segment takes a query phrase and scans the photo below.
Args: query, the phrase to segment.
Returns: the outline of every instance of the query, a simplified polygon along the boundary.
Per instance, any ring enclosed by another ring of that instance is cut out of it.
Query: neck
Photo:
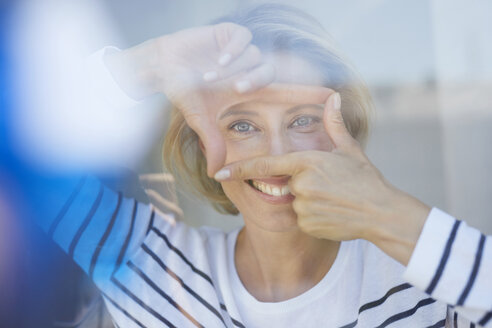
[[[238,235],[235,252],[235,263],[240,279],[250,294],[260,301],[272,302],[285,300],[299,295],[316,285],[330,269],[336,257],[340,243],[335,241],[314,238],[297,228],[284,232],[277,232],[267,231],[253,225],[246,225]]]

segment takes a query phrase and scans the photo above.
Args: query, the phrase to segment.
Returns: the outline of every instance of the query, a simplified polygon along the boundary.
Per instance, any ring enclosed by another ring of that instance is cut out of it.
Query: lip
[[[274,177],[265,178],[257,179],[250,179],[272,185],[281,186],[287,185],[288,181],[290,178],[290,176],[278,176]]]
[[[289,194],[281,196],[275,196],[269,195],[258,190],[252,186],[246,181],[243,183],[246,183],[261,199],[268,203],[275,205],[288,204],[292,202],[295,198],[295,196],[289,193]],[[269,178],[267,179],[254,179],[254,180],[263,182],[275,185],[285,185],[287,182],[280,184],[280,180],[276,180],[276,183],[269,179],[277,179],[275,178]],[[288,178],[284,181],[288,181],[289,176]]]

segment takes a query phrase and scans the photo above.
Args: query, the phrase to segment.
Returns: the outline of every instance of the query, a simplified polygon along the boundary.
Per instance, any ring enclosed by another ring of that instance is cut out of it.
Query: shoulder
[[[357,257],[361,264],[365,280],[375,280],[384,283],[386,280],[389,284],[397,282],[403,281],[402,275],[405,270],[405,266],[389,256],[371,242],[361,239],[351,241],[352,256]]]
[[[440,322],[446,315],[446,304],[432,299],[422,291],[407,282],[403,276],[405,270],[404,266],[386,254],[373,244],[364,240],[349,241],[352,250],[351,254],[359,267],[352,266],[353,271],[357,273],[353,284],[359,287],[354,290],[359,301],[359,306],[353,316],[357,317],[363,311],[365,316],[369,315],[374,318],[388,323],[399,319],[403,326],[415,326],[415,322],[419,326],[428,326],[436,322]]]
[[[365,240],[359,239],[357,240],[349,241],[348,253],[349,261],[347,267],[353,277],[353,283],[359,286],[359,291],[361,299],[371,299],[377,295],[381,296],[395,287],[406,284],[402,277],[405,267],[398,262],[387,255],[373,244]]]
[[[231,240],[237,232],[237,229],[230,232],[226,232],[219,228],[207,226],[203,226],[196,229],[208,251],[214,254],[218,255],[220,253],[223,255],[219,250],[226,252],[229,247],[230,249],[232,240]]]

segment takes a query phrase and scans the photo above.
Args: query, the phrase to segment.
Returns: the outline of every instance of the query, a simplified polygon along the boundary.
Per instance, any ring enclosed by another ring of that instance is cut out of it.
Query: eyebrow
[[[235,115],[243,115],[254,116],[258,116],[258,113],[254,111],[243,110],[231,108],[225,112],[219,117],[219,121],[227,117]],[[313,104],[301,104],[293,107],[287,110],[286,114],[291,114],[296,112],[307,107],[309,107],[320,110],[324,110],[324,109],[321,105]]]
[[[219,118],[219,120],[221,120],[227,117],[235,115],[241,115],[258,116],[258,113],[253,111],[243,110],[242,110],[231,108],[223,113]]]

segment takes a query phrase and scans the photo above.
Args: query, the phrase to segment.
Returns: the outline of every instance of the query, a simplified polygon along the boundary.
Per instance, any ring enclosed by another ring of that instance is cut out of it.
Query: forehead
[[[275,82],[280,83],[290,83],[323,86],[325,79],[318,68],[300,56],[281,52],[277,52],[275,53],[270,53],[264,54],[264,61],[273,65],[276,71],[276,77]]]
[[[324,85],[325,79],[317,67],[301,57],[297,55],[289,54],[280,52],[264,54],[264,61],[271,64],[275,67],[276,73],[275,83],[314,85],[320,86]],[[221,118],[236,114],[243,114],[252,109],[257,112],[262,112],[262,109],[271,110],[275,108],[286,110],[294,108],[315,108],[318,106],[295,106],[290,103],[279,103],[269,102],[267,98],[262,100],[245,102],[237,104],[227,109],[221,114]]]

